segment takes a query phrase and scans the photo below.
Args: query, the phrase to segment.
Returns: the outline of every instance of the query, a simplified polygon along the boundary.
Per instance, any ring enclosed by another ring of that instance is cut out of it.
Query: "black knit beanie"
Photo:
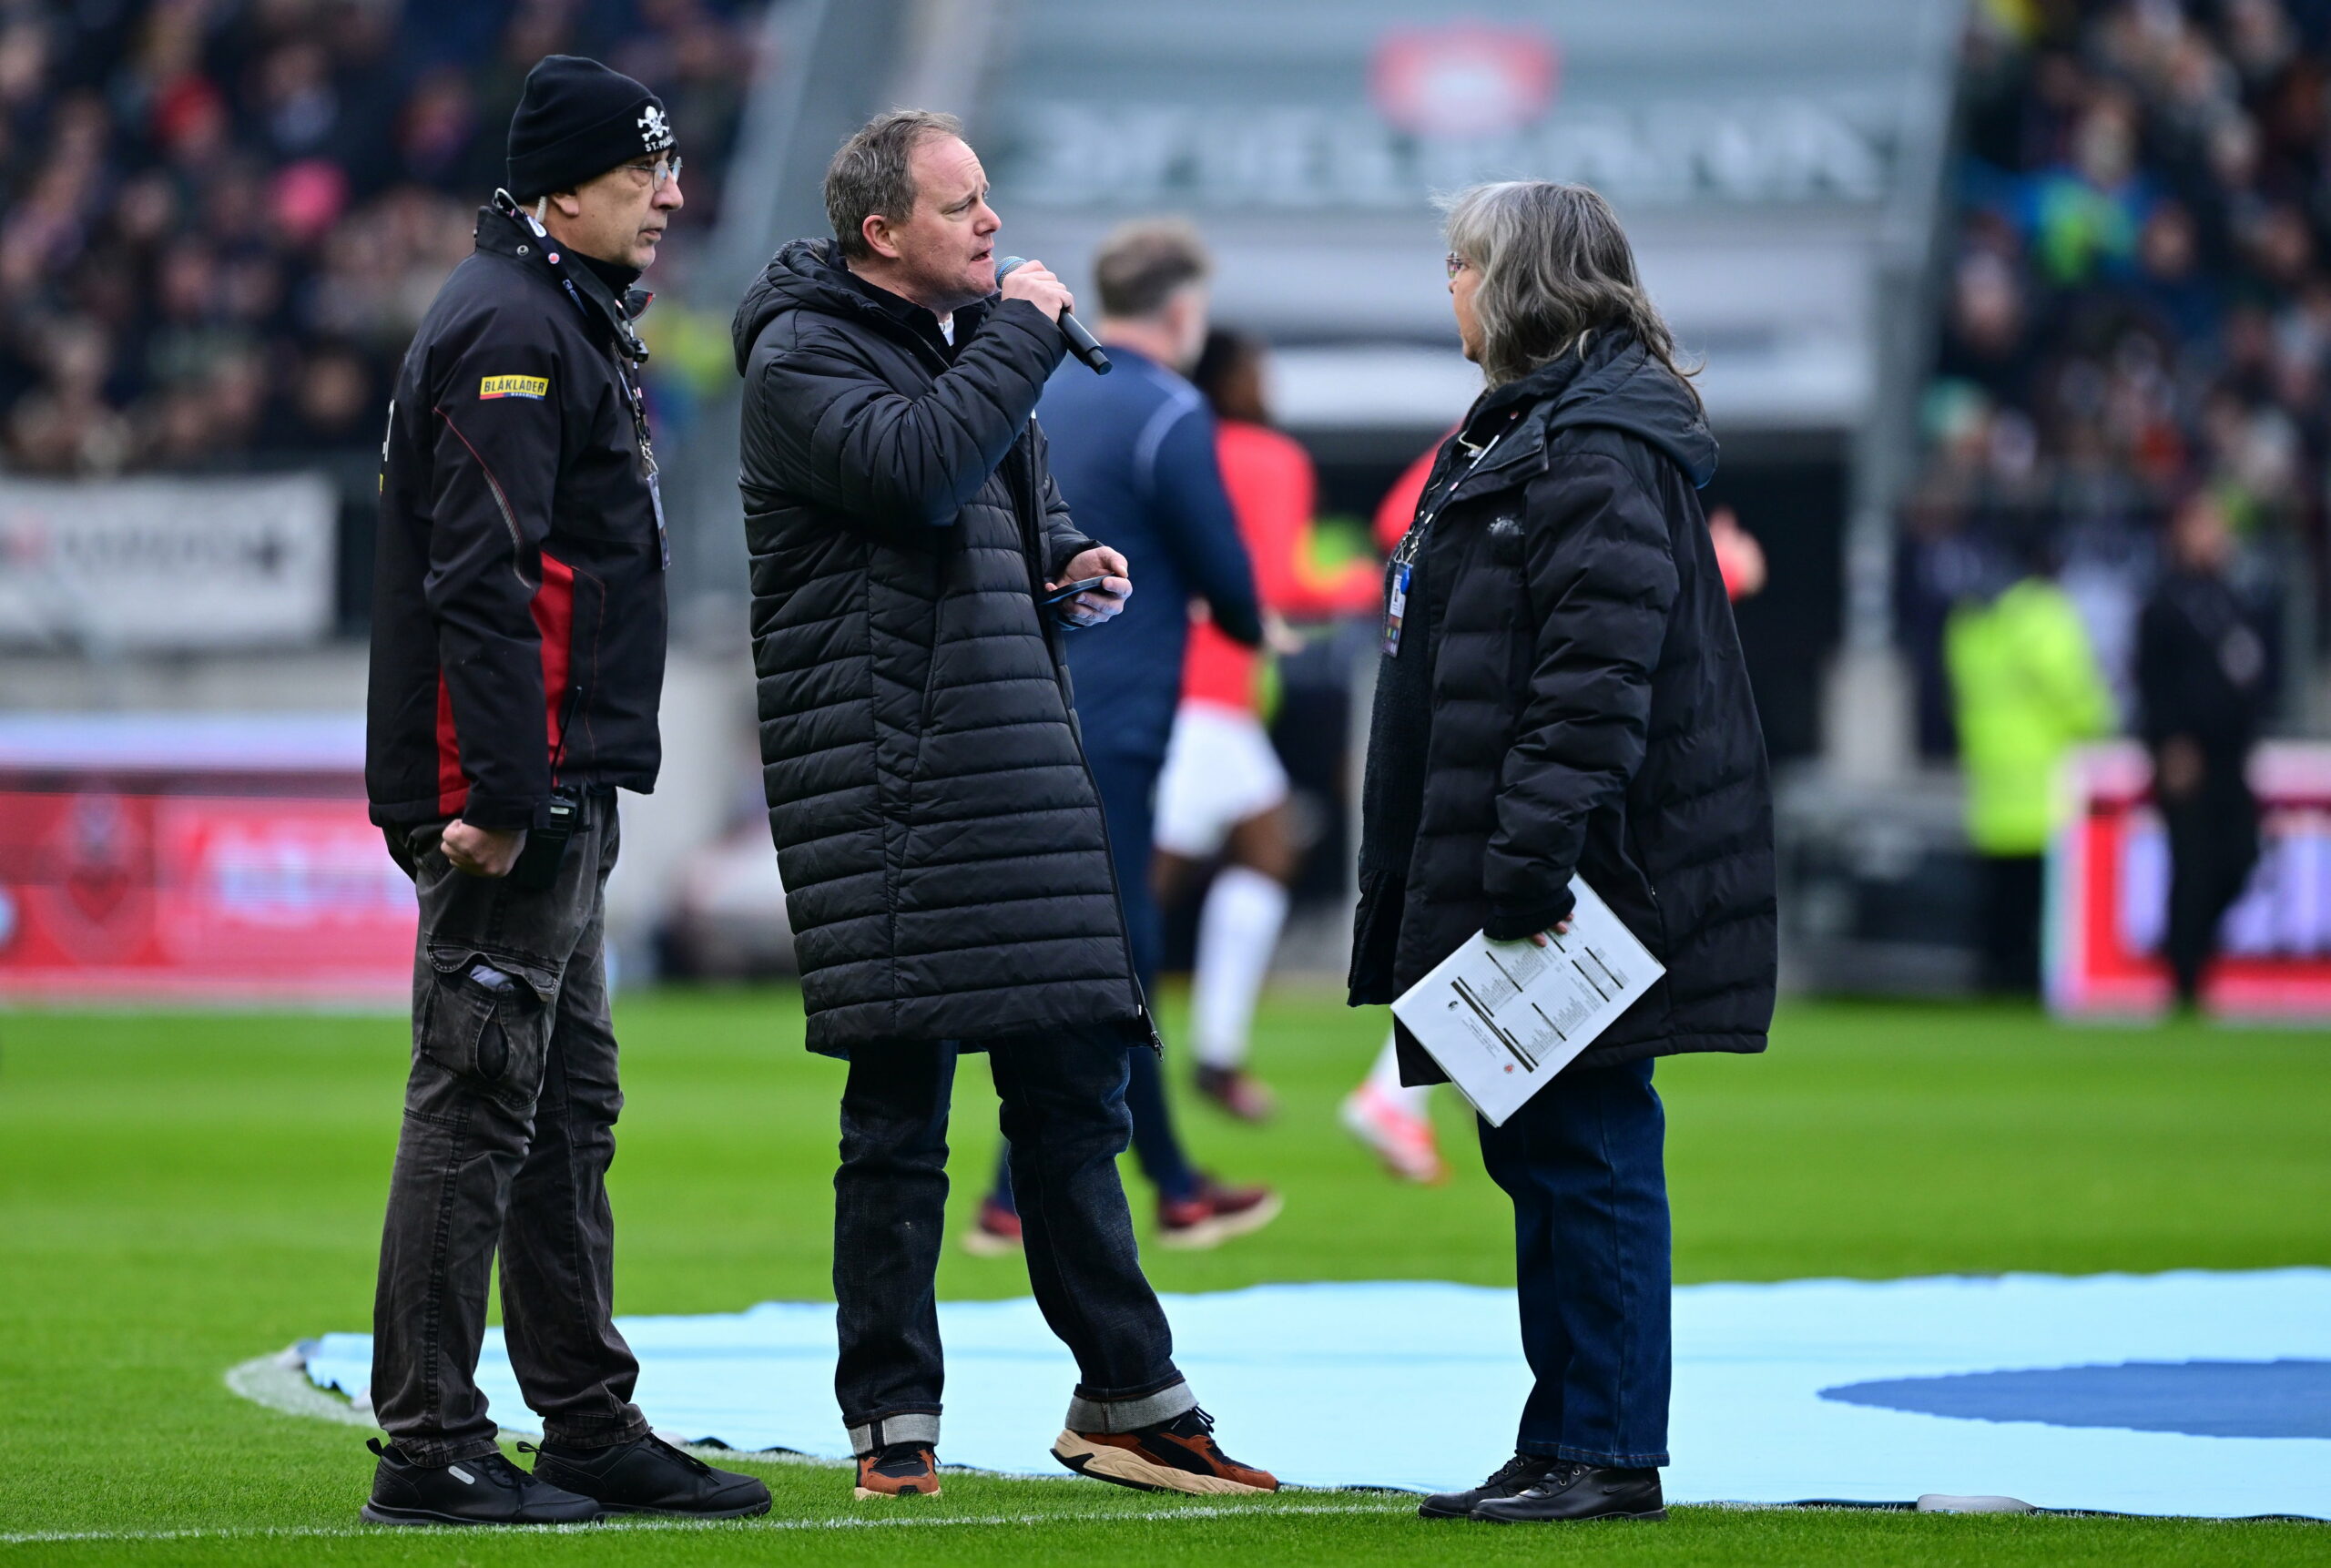
[[[528,204],[552,192],[572,189],[622,164],[662,153],[676,142],[661,101],[642,84],[595,61],[579,56],[554,55],[544,57],[530,72],[509,128],[507,147],[507,188],[514,199]]]

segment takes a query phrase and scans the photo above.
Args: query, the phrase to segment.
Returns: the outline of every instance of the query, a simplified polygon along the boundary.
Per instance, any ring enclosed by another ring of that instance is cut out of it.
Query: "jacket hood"
[[[1715,473],[1720,450],[1691,391],[1631,333],[1599,333],[1581,355],[1567,355],[1492,392],[1482,401],[1481,412],[1523,401],[1546,402],[1543,417],[1548,433],[1574,426],[1598,426],[1620,430],[1644,440],[1674,462],[1695,488],[1704,488]]]
[[[809,309],[846,318],[882,316],[879,308],[848,282],[840,260],[837,242],[830,239],[798,239],[781,248],[746,292],[732,321],[732,339],[738,372],[746,373],[754,344],[770,321],[790,310]]]

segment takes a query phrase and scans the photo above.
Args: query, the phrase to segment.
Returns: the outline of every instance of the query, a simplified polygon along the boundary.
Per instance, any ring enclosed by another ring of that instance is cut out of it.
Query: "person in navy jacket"
[[[1179,700],[1192,603],[1200,603],[1225,634],[1251,647],[1263,641],[1262,614],[1253,572],[1217,464],[1214,420],[1202,394],[1184,377],[1206,341],[1207,257],[1186,224],[1152,220],[1125,224],[1105,239],[1094,263],[1112,373],[1098,377],[1081,363],[1064,363],[1050,378],[1036,413],[1049,441],[1052,473],[1081,527],[1121,551],[1141,585],[1104,636],[1072,636],[1066,645],[1078,721],[1102,803],[1136,971],[1145,993],[1153,992],[1160,944],[1159,916],[1150,882],[1155,797]],[[1135,1118],[1134,1152],[1158,1195],[1159,1241],[1167,1247],[1205,1247],[1269,1223],[1280,1204],[1269,1188],[1225,1186],[1191,1166],[1170,1122],[1158,1061],[1137,1053],[1127,1100]],[[1002,1174],[965,1245],[980,1253],[1009,1249],[1019,1230],[1006,1175]]]

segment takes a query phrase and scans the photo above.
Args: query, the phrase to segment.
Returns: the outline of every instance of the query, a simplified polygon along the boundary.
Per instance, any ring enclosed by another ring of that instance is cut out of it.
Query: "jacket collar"
[[[1482,394],[1448,449],[1460,467],[1465,460],[1459,443],[1479,444],[1495,436],[1498,444],[1459,484],[1467,494],[1477,494],[1514,482],[1542,466],[1544,449],[1552,435],[1569,428],[1596,426],[1619,430],[1643,440],[1674,462],[1695,488],[1705,486],[1715,472],[1719,450],[1690,391],[1627,331],[1594,333],[1580,350],[1563,354],[1524,377]]]
[[[853,272],[836,256],[830,269],[845,285],[872,303],[883,315],[915,336],[922,345],[932,349],[950,363],[986,311],[983,302],[957,309],[952,317],[953,341],[942,329],[936,313]]]
[[[912,349],[925,367],[943,371],[951,361],[931,313],[856,277],[843,265],[837,240],[824,239],[793,240],[779,250],[740,301],[732,324],[732,337],[739,374],[747,369],[754,342],[771,321],[789,311],[808,310],[862,323]],[[976,333],[992,303],[984,300],[954,311],[955,348],[959,351]],[[915,325],[912,317],[919,314],[931,323],[927,332]]]
[[[551,289],[567,298],[595,332],[603,332],[633,365],[644,364],[649,354],[632,324],[655,297],[648,290],[628,289],[620,300],[592,268],[561,256],[557,244],[502,191],[494,202],[481,209],[475,232],[476,250],[513,260]]]

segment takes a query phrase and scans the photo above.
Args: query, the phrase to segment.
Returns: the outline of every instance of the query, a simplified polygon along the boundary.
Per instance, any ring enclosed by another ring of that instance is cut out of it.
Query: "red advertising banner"
[[[20,718],[0,723],[0,1001],[252,1001],[395,1004],[410,993],[416,912],[412,885],[391,860],[361,797],[361,741],[351,748],[344,725],[220,720],[197,725],[90,720],[36,723]]]
[[[2069,1016],[2146,1016],[2167,1008],[2172,992],[2167,970],[2158,955],[2165,921],[2169,864],[2165,832],[2151,801],[2150,763],[2140,747],[2121,743],[2084,749],[2068,770],[2076,809],[2051,852],[2049,882],[2048,993],[2053,1010]],[[2267,1020],[2331,1019],[2331,747],[2276,743],[2261,748],[2250,769],[2262,810],[2263,858],[2222,928],[2223,957],[2205,986],[2204,1007],[2217,1015]]]

